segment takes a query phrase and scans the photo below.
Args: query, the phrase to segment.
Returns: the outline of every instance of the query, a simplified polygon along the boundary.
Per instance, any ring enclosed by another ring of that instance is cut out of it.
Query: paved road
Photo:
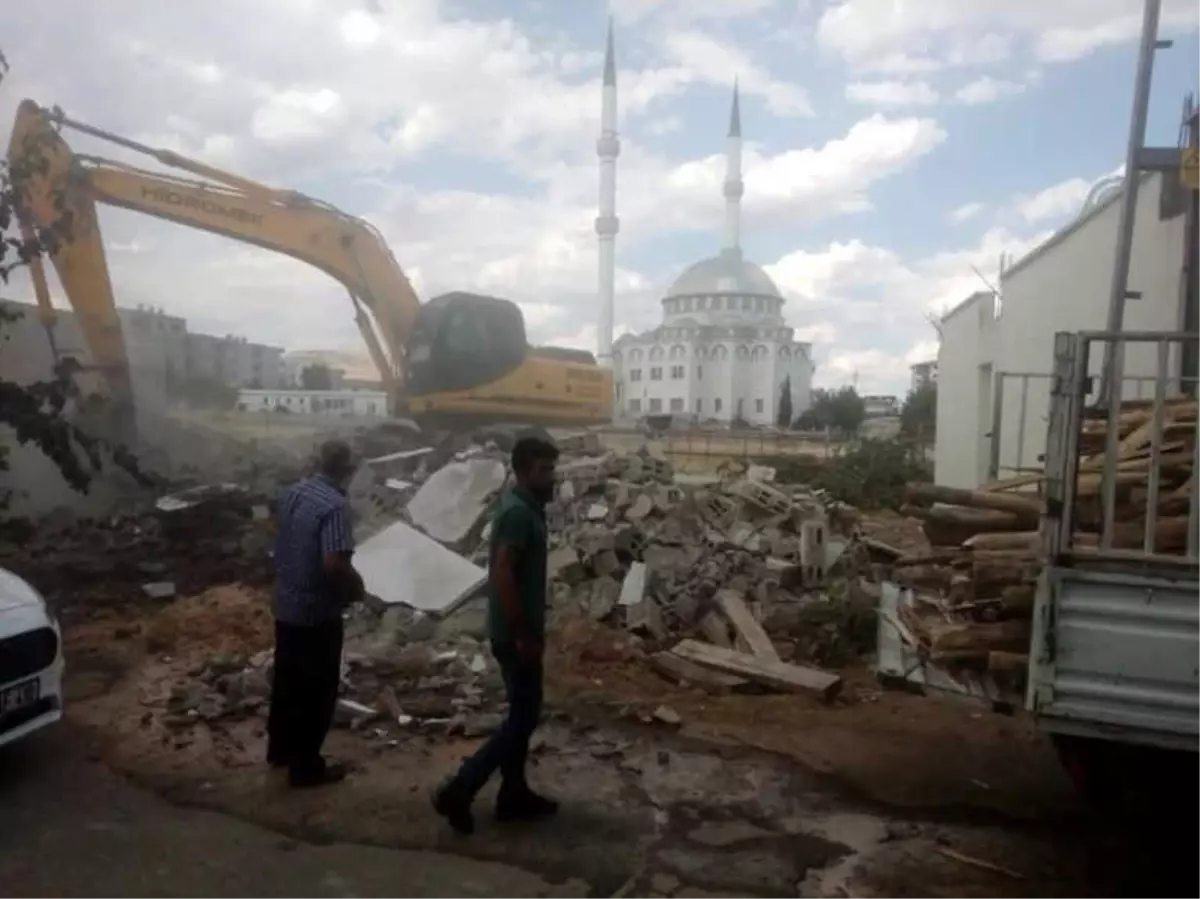
[[[431,852],[391,850],[341,844],[316,846],[299,842],[222,815],[175,806],[132,785],[89,758],[81,735],[66,725],[16,746],[0,749],[0,881],[5,895],[184,896],[477,896],[554,895],[556,888],[523,869]]]

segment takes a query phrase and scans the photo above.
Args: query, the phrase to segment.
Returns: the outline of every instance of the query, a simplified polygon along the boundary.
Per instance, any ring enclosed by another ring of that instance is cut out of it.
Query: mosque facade
[[[725,211],[723,246],[718,254],[688,266],[661,298],[662,320],[658,327],[640,334],[627,334],[612,342],[612,317],[615,264],[613,246],[617,232],[615,173],[619,144],[616,134],[616,84],[611,30],[606,51],[601,138],[597,146],[601,167],[601,196],[596,228],[599,239],[599,280],[601,308],[599,359],[614,368],[614,417],[627,420],[653,415],[674,415],[699,422],[738,423],[761,426],[776,425],[784,393],[790,393],[792,419],[809,408],[814,369],[810,342],[797,341],[783,314],[785,299],[764,268],[744,258],[740,240],[740,205],[744,190],[741,172],[742,140],[738,90],[735,84],[726,146]]]

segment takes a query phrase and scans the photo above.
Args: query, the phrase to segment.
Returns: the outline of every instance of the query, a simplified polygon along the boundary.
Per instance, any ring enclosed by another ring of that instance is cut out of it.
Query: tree
[[[302,369],[300,375],[301,384],[305,390],[333,390],[333,371],[328,366],[322,363],[314,363]]]
[[[67,483],[77,492],[86,492],[95,472],[102,467],[104,454],[115,464],[131,473],[140,483],[150,483],[127,448],[94,437],[79,429],[64,413],[70,399],[79,399],[73,375],[79,366],[71,360],[61,360],[47,380],[29,384],[19,384],[0,377],[0,425],[11,429],[19,444],[33,443],[54,463]],[[21,185],[25,178],[44,175],[50,170],[47,157],[39,146],[26,144],[17,160],[0,160],[0,283],[7,284],[12,273],[60,246],[72,231],[73,219],[66,203],[65,186],[57,186],[52,195],[57,217],[51,226],[30,230],[22,228],[17,214],[21,203]],[[20,318],[21,313],[0,307],[0,328]],[[7,447],[0,446],[0,471],[7,470]],[[0,52],[0,84],[8,71],[8,64]],[[0,490],[0,507],[7,505],[8,493]]]
[[[905,435],[923,442],[931,439],[936,433],[937,388],[935,383],[930,382],[922,385],[908,394],[901,412],[901,432]]]
[[[796,421],[796,427],[806,430],[823,430],[827,428],[846,434],[856,433],[865,416],[865,408],[862,400],[853,387],[847,386],[836,390],[818,389],[813,392],[811,405]]]
[[[790,375],[784,378],[785,380],[782,385],[776,420],[777,425],[782,428],[787,428],[792,424],[793,408],[791,393]]]

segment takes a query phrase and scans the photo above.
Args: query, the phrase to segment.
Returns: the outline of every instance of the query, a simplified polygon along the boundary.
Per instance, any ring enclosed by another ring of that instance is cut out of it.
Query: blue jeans
[[[474,754],[464,762],[446,789],[468,800],[473,798],[498,768],[502,775],[501,793],[520,792],[526,789],[525,769],[530,739],[539,722],[543,696],[543,672],[541,661],[530,663],[521,658],[514,644],[492,642],[492,652],[499,665],[506,689],[509,706],[505,721]]]

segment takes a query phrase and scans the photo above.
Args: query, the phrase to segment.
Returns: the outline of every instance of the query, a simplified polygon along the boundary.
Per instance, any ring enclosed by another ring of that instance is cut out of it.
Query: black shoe
[[[540,795],[527,788],[506,793],[503,788],[497,798],[496,807],[496,819],[506,822],[534,820],[555,815],[558,811],[560,805],[557,801]]]
[[[474,823],[470,801],[463,799],[457,795],[448,787],[442,787],[434,793],[432,803],[435,811],[440,815],[446,818],[451,827],[460,834],[467,835],[473,833]]]
[[[306,769],[293,768],[289,773],[289,786],[298,789],[309,788],[330,785],[340,782],[346,778],[348,772],[346,766],[336,763],[331,764],[325,764],[318,768]]]

